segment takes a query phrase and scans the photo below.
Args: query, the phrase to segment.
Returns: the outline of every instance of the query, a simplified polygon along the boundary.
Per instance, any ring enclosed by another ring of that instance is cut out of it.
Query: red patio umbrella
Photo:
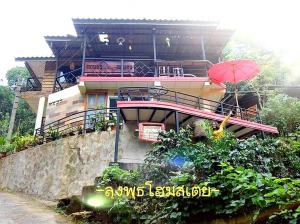
[[[248,80],[252,78],[257,75],[260,71],[259,67],[254,60],[246,60],[242,59],[244,60],[235,60],[227,61],[213,65],[208,71],[209,76],[212,81],[219,84],[220,83],[229,82],[234,83],[235,91],[235,95],[238,108],[239,107],[237,95],[237,91],[236,84],[240,81]]]

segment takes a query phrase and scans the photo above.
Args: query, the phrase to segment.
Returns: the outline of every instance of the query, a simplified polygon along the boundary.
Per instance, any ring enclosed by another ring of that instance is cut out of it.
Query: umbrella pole
[[[235,92],[234,90],[235,94],[235,97],[236,101],[237,109],[236,113],[239,114],[240,112],[240,110],[238,100],[237,86],[235,82],[234,84]]]

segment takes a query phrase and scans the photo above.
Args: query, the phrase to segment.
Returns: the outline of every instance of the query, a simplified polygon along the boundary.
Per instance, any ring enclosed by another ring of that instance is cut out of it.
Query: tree
[[[11,68],[11,69],[7,71],[6,76],[7,82],[8,80],[8,85],[11,86],[15,84],[18,80],[18,78],[24,79],[24,80],[28,78],[30,76],[28,70],[24,67],[16,66],[18,67]]]
[[[22,99],[20,99],[19,104],[18,110],[17,111],[15,124],[14,133],[17,134],[23,135],[28,133],[32,133],[32,132],[34,128],[35,119],[35,115],[32,111],[27,103]],[[14,95],[12,91],[8,87],[4,86],[0,86],[0,135],[4,137],[7,133],[9,121],[9,119],[11,112],[13,104]]]
[[[290,75],[290,71],[281,61],[279,56],[274,52],[263,47],[237,32],[228,44],[227,44],[222,53],[223,60],[246,59],[253,59],[259,64],[260,68],[260,74],[249,82],[241,82],[238,86],[240,90],[260,90],[265,85],[277,83],[281,83],[285,82]]]
[[[11,113],[12,104],[13,100],[13,94],[9,87],[4,86],[0,86],[0,120],[3,120],[6,116],[6,115]]]
[[[269,98],[261,112],[262,118],[265,123],[272,125],[277,127],[281,135],[286,136],[290,133],[295,132],[300,126],[300,121],[299,117],[300,111],[300,101],[296,98],[290,97],[286,95],[280,94]]]

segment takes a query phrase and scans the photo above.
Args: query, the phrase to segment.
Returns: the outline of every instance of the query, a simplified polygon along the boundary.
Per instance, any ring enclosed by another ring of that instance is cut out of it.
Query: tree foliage
[[[251,59],[257,62],[260,67],[260,74],[255,78],[249,82],[240,82],[238,85],[239,89],[244,91],[248,90],[259,89],[263,89],[264,85],[285,82],[287,77],[290,75],[290,69],[281,62],[280,58],[277,54],[272,51],[267,49],[263,46],[261,46],[248,38],[244,36],[237,32],[234,36],[226,46],[223,51],[222,56],[224,60],[245,59]],[[232,89],[231,84],[228,88]]]
[[[269,98],[261,112],[262,118],[265,123],[272,125],[278,128],[280,134],[286,136],[290,133],[295,132],[300,126],[300,121],[299,117],[300,113],[300,101],[296,98],[291,97],[281,94],[279,94]]]
[[[8,71],[6,75],[8,82],[8,86],[0,86],[0,136],[6,136],[8,130],[9,122],[13,104],[14,94],[10,87],[17,81],[18,77],[27,78],[29,74],[25,67],[14,67]],[[22,99],[20,99],[15,121],[14,134],[17,135],[23,135],[32,133],[34,128],[35,119],[35,115],[32,111],[28,104]]]
[[[18,67],[14,67],[7,71],[6,76],[7,81],[9,86],[12,86],[17,83],[18,79],[26,80],[30,75],[29,74],[28,70],[24,67],[16,66]]]

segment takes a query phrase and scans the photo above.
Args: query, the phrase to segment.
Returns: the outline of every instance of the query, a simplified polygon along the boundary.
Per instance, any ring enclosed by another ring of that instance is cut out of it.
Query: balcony
[[[207,72],[213,63],[207,60],[180,60],[174,61],[146,59],[110,58],[85,58],[83,77],[93,77],[99,79],[100,82],[103,77],[110,78],[124,78],[159,77],[194,78],[207,77]],[[81,75],[77,70],[81,70],[81,68],[62,74],[61,74],[56,78],[55,91],[58,91],[77,84]]]
[[[243,138],[261,131],[275,134],[279,134],[277,128],[268,125],[262,124],[259,114],[257,111],[250,108],[243,108],[232,105],[178,92],[173,91],[163,88],[123,88],[119,89],[119,97],[117,105],[124,120],[124,121],[149,122],[164,123],[167,127],[179,130],[180,127],[188,125],[192,126],[197,119],[206,119],[219,122],[223,121],[224,117],[232,110],[232,115],[227,124],[226,128],[230,131],[234,133],[236,137]]]
[[[41,91],[41,85],[40,81],[36,78],[31,78],[33,77],[29,78],[28,78],[25,85],[21,87],[21,92],[34,91]]]
[[[174,104],[192,109],[202,110],[203,111],[210,112],[222,115],[227,115],[231,110],[233,113],[233,117],[239,118],[239,119],[261,123],[260,115],[254,110],[250,108],[243,108],[233,105],[215,101],[203,98],[169,90],[164,88],[152,87],[145,88],[143,87],[135,87],[133,88],[119,88],[119,101],[133,102],[137,101],[150,102],[158,102],[169,103]]]
[[[153,59],[117,59],[105,58],[99,59],[96,58],[92,59],[86,59],[85,63],[84,76],[95,76],[104,77],[108,76],[113,77],[146,77],[165,76],[176,77],[174,76],[191,77],[206,77],[208,68],[212,65],[209,61],[205,60],[179,60],[175,61],[159,60],[154,61]]]

